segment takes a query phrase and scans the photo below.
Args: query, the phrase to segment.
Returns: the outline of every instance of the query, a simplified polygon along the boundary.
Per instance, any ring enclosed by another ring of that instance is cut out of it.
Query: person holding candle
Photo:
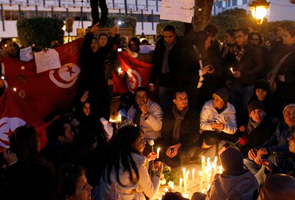
[[[146,199],[145,196],[151,199],[158,191],[160,184],[160,178],[162,178],[163,165],[160,162],[154,164],[157,168],[154,178],[149,176],[148,169],[148,161],[155,159],[155,154],[150,155],[148,159],[142,155],[145,147],[145,143],[143,131],[139,128],[134,126],[125,126],[118,130],[118,133],[109,146],[109,153],[105,159],[100,178],[100,182],[96,189],[96,199],[107,200],[110,194],[119,197],[123,200],[142,200]]]
[[[206,101],[201,111],[200,118],[200,123],[201,141],[200,139],[202,149],[208,149],[219,142],[219,141],[224,140],[234,141],[238,139],[234,134],[237,130],[236,118],[235,113],[235,109],[233,105],[228,102],[229,96],[229,92],[227,88],[222,88],[214,92],[212,100]],[[217,152],[213,152],[207,154],[214,154]],[[215,155],[208,155],[213,158]]]
[[[180,90],[175,93],[173,101],[173,105],[171,109],[164,113],[163,119],[162,138],[158,142],[163,150],[161,156],[161,160],[167,164],[172,167],[182,165],[190,162],[190,159],[194,156],[198,149],[197,147],[197,143],[199,136],[199,127],[197,122],[198,116],[193,110],[189,108],[188,103],[188,97],[185,91]]]

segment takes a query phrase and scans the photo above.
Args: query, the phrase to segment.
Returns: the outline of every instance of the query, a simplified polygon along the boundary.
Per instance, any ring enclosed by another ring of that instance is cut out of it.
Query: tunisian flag
[[[114,73],[113,74],[113,92],[115,93],[119,93],[121,94],[128,91],[128,90],[133,93],[138,87],[147,87],[149,83],[151,73],[152,69],[152,64],[143,62],[131,57],[126,53],[128,52],[122,51],[124,52],[117,53],[118,60],[121,65],[123,71],[125,71],[127,75],[127,81],[125,78],[119,77]]]
[[[26,124],[35,128],[41,142],[41,149],[45,146],[47,141],[46,134],[45,130],[49,123],[45,123],[28,105],[25,100],[20,97],[16,92],[9,88],[8,88],[1,97],[0,102],[0,153],[10,146],[9,139],[12,133],[17,127],[22,126]]]
[[[56,47],[55,49],[59,54],[60,61],[62,67],[58,69],[54,69],[40,73],[36,73],[35,59],[28,62],[24,62],[17,59],[7,58],[3,59],[6,80],[8,84],[8,88],[13,88],[16,92],[41,119],[43,119],[50,114],[55,111],[67,108],[73,104],[73,101],[76,95],[80,70],[79,58],[81,45],[82,45],[83,40],[82,38],[69,43]]]

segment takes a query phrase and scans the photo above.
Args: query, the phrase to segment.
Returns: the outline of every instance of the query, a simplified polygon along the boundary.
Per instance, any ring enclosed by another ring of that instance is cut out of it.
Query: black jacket
[[[171,50],[168,56],[169,72],[168,74],[163,75],[162,71],[162,67],[164,54],[166,48],[164,43],[164,39],[162,38],[157,42],[156,47],[154,53],[153,63],[153,67],[150,80],[150,83],[156,83],[156,82],[159,77],[159,85],[161,86],[174,88],[175,87],[176,79],[176,72],[179,62],[179,55],[181,51],[181,44],[182,46],[181,38],[177,37],[176,42],[174,46]]]
[[[180,141],[181,145],[185,147],[186,146],[197,144],[199,137],[199,117],[196,113],[189,109],[181,123],[180,128]],[[173,114],[172,109],[168,109],[166,113],[165,112],[163,117],[162,136],[162,140],[168,145],[174,145],[172,142],[174,124],[175,120],[175,118]]]

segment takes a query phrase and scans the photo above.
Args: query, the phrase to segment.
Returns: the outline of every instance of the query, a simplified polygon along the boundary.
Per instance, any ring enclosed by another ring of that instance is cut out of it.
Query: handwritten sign
[[[33,59],[32,51],[32,47],[30,45],[29,47],[20,49],[20,60],[28,62],[29,61],[32,59]]]
[[[169,20],[180,21],[188,23],[191,23],[194,12],[194,0],[162,0],[161,8],[160,19]]]
[[[50,49],[46,51],[42,51],[34,54],[35,56],[36,69],[37,73],[40,73],[48,70],[60,68],[61,66],[61,65],[58,52],[57,51],[53,49]]]

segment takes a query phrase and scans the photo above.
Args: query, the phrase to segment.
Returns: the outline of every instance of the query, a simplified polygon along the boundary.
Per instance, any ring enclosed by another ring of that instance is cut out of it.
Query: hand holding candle
[[[158,147],[157,150],[157,159],[159,159],[160,147]]]

